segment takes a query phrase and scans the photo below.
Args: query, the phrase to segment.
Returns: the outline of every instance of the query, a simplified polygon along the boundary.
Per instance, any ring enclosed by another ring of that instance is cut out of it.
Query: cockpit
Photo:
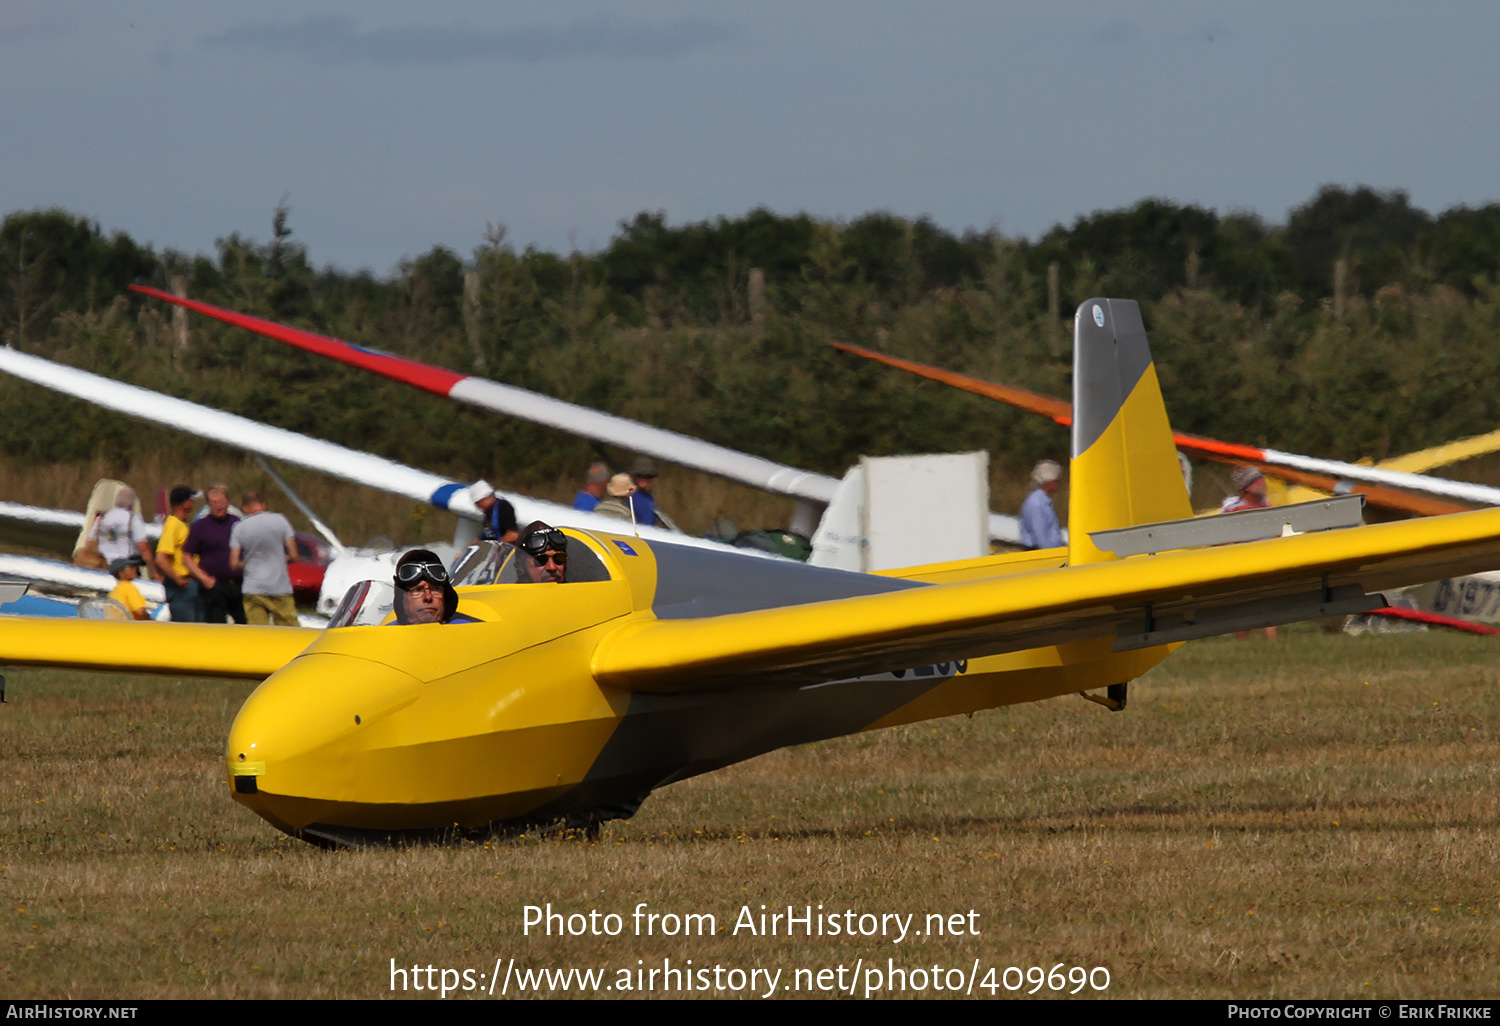
[[[476,541],[461,552],[452,563],[450,572],[455,587],[531,583],[531,578],[525,571],[524,560],[531,558],[511,544],[492,541]],[[611,575],[601,558],[585,543],[573,535],[568,546],[567,583],[588,583],[612,580]]]
[[[456,588],[532,584],[523,561],[531,557],[511,544],[493,541],[476,541],[460,552],[453,560],[448,569],[450,580]],[[377,626],[390,620],[394,609],[396,594],[392,581],[388,579],[359,581],[349,588],[330,619],[328,629],[355,626]],[[611,581],[612,576],[603,559],[586,543],[576,535],[571,535],[568,544],[567,584],[563,586]],[[461,596],[459,612],[468,613]]]

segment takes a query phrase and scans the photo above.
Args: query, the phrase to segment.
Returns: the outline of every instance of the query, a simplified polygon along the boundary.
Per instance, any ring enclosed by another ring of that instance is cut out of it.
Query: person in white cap
[[[485,516],[485,526],[480,535],[480,539],[514,543],[519,533],[515,511],[511,503],[497,496],[493,487],[482,478],[468,488],[469,498]]]
[[[1044,460],[1037,463],[1031,473],[1032,490],[1023,503],[1020,516],[1021,543],[1024,548],[1033,550],[1059,547],[1063,545],[1060,524],[1052,503],[1052,495],[1060,488],[1061,468],[1056,461]]]

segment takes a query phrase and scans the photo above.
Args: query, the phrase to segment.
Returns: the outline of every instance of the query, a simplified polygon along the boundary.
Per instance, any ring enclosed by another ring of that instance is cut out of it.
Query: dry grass
[[[326,853],[279,836],[227,798],[219,747],[246,686],[30,671],[12,673],[0,769],[1,988],[12,997],[365,997],[389,994],[390,961],[490,972],[498,955],[525,967],[647,967],[672,962],[785,970],[864,965],[1107,966],[1112,997],[1484,997],[1498,992],[1500,713],[1495,686],[1500,653],[1488,640],[1437,634],[1355,639],[1302,630],[1277,645],[1212,641],[1193,644],[1137,685],[1125,714],[1066,699],[789,749],[660,791],[632,821],[610,825],[597,843],[532,837],[443,848]],[[731,929],[741,904],[884,912],[979,912],[979,937],[918,937],[898,946],[872,939],[733,936]],[[619,912],[627,925],[620,938],[522,936],[522,906],[552,902],[558,910]],[[639,901],[660,912],[713,912],[722,930],[715,938],[632,937],[628,916]]]

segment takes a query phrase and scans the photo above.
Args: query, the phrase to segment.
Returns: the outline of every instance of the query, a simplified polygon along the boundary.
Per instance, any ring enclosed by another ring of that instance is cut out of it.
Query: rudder
[[[1075,318],[1072,437],[1069,514],[1069,564],[1076,565],[1115,559],[1092,544],[1090,532],[1139,524],[1182,519],[1192,514],[1138,303],[1131,300],[1092,298],[1079,305]]]

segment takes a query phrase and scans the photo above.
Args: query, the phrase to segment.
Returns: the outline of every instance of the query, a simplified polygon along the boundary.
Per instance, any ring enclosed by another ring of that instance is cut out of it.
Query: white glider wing
[[[467,485],[369,453],[356,450],[66,366],[7,347],[0,347],[0,371],[131,417],[207,438],[221,443],[431,505],[470,520],[483,521],[483,516],[467,495]],[[623,522],[522,495],[497,491],[497,495],[512,503],[521,524],[536,520],[618,534]],[[643,537],[724,551],[724,545],[654,528],[640,527],[638,533]]]

